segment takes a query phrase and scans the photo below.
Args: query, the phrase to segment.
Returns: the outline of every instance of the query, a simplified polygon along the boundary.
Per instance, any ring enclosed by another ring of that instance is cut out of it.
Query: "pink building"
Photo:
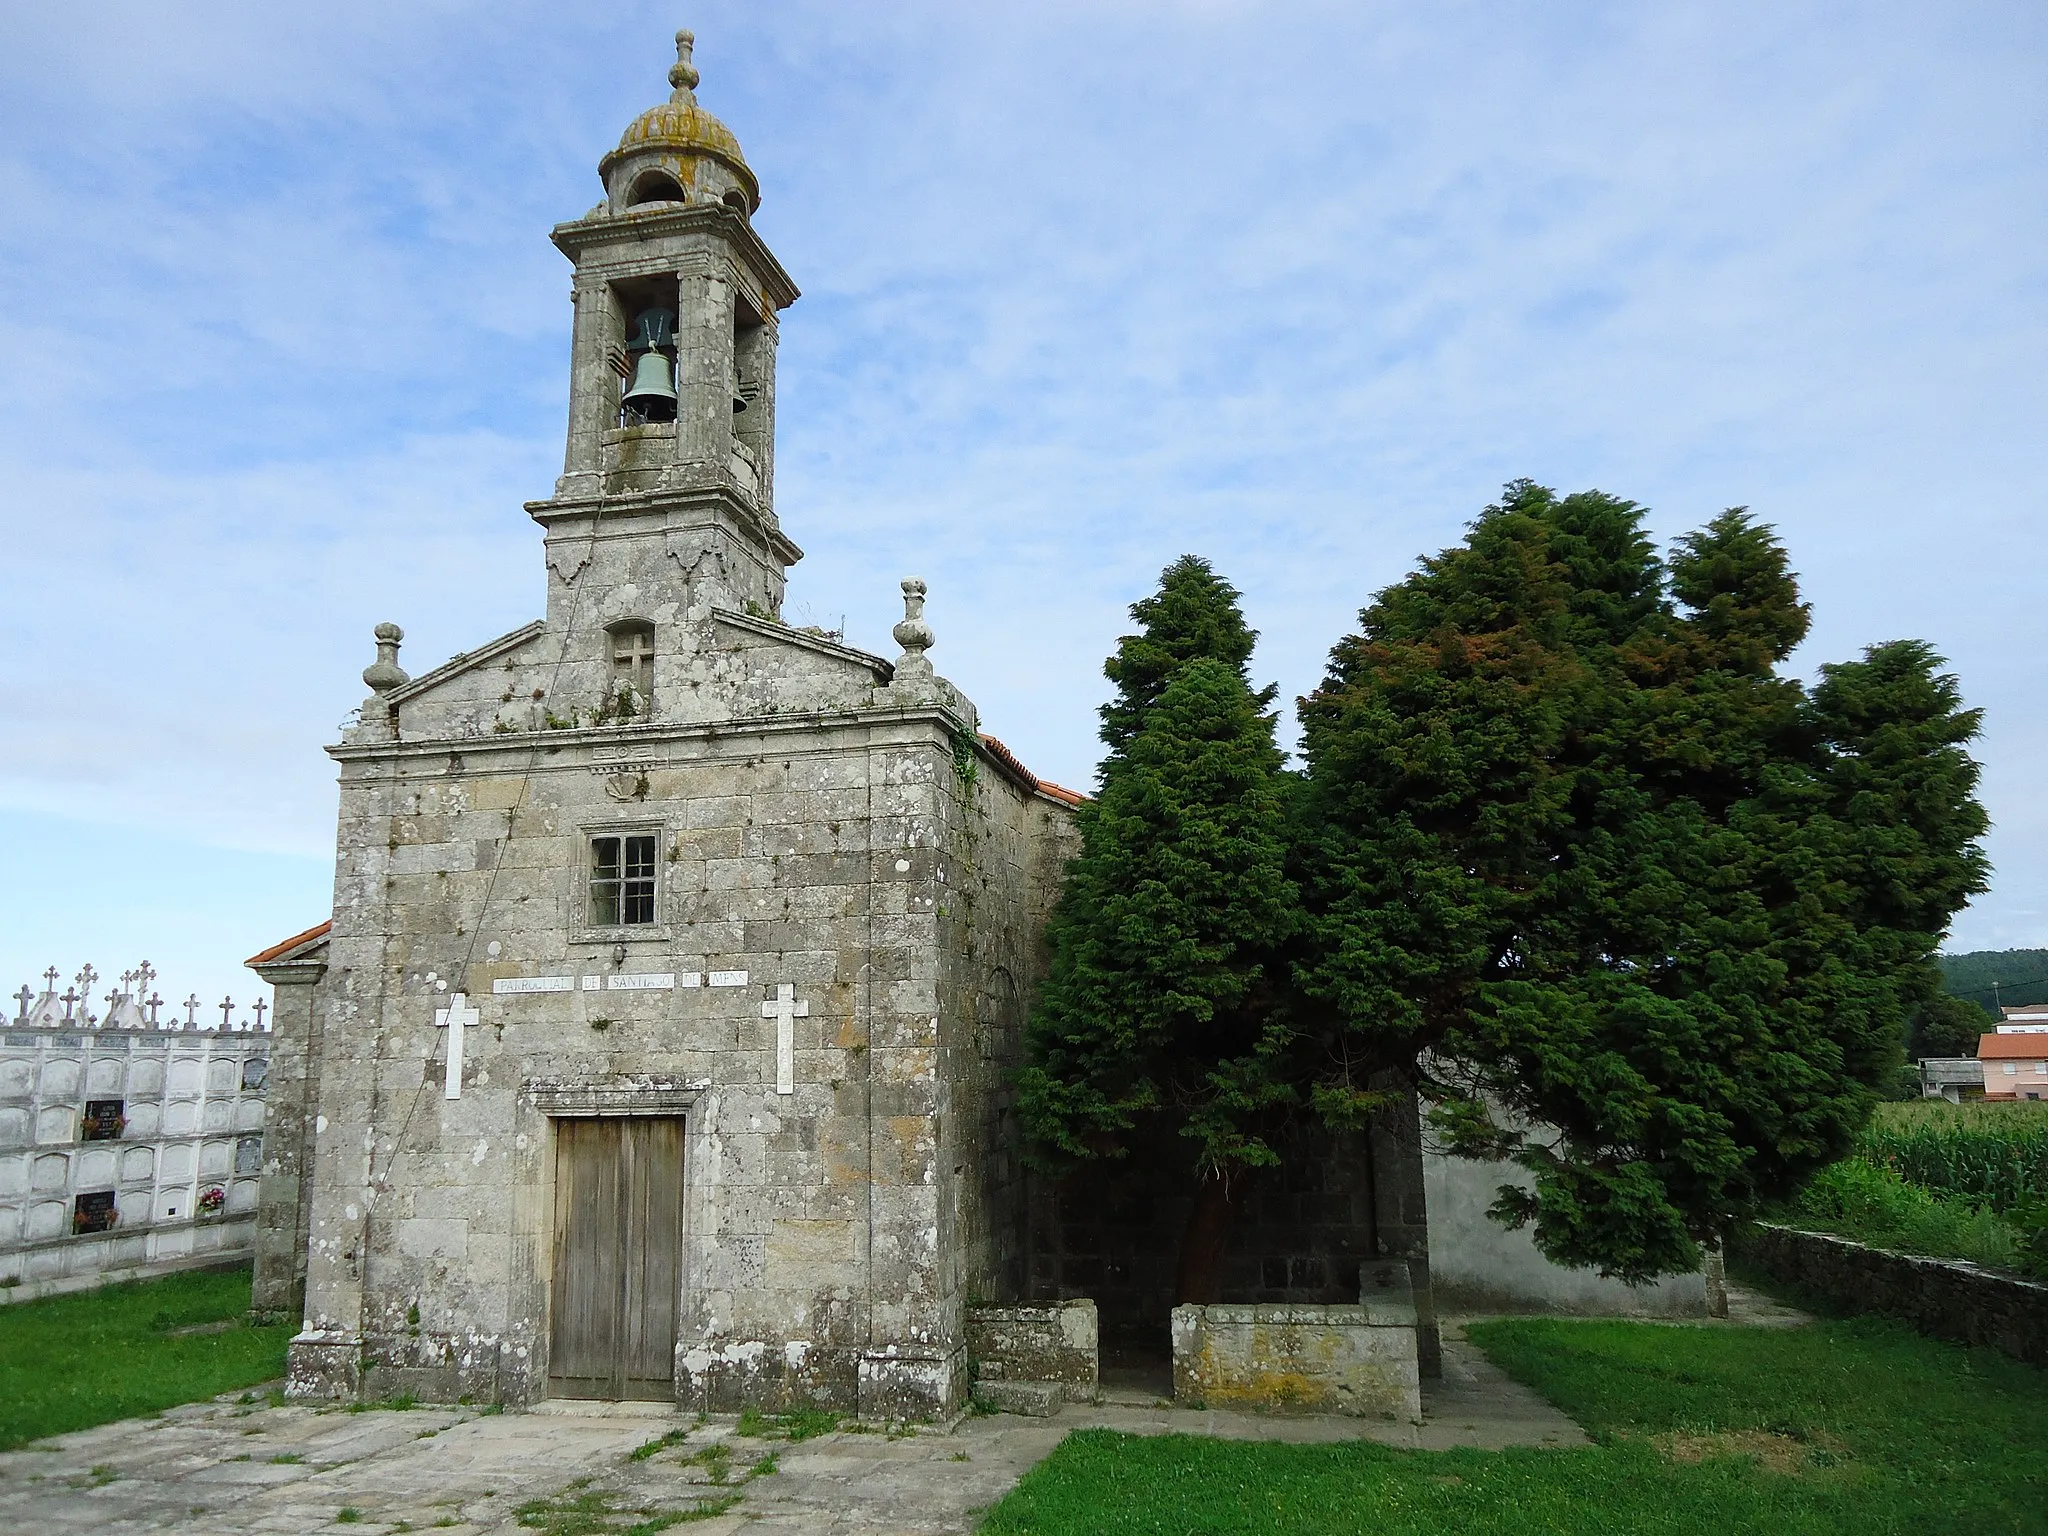
[[[2048,1029],[2015,1030],[2009,1025],[1999,1031],[1981,1036],[1977,1055],[1983,1069],[1984,1093],[1986,1100],[2037,1100],[2048,1098]]]

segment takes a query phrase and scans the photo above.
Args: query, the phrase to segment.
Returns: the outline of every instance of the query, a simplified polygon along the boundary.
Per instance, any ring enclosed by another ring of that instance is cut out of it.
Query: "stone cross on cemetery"
[[[186,1029],[196,1029],[196,1013],[201,1004],[195,992],[189,995],[184,1005],[187,1010],[187,1019],[185,1025]]]
[[[15,997],[20,1006],[19,1017],[20,1022],[26,1022],[30,1003],[33,999],[32,991],[25,983]]]
[[[444,1096],[447,1101],[460,1099],[463,1046],[465,1027],[480,1022],[480,1012],[469,1004],[466,993],[458,991],[451,996],[449,1006],[435,1011],[435,1026],[448,1029],[445,1058]]]
[[[793,984],[783,983],[777,986],[776,997],[761,1004],[761,1017],[775,1020],[777,1027],[776,1052],[776,1093],[784,1095],[793,1094],[793,1022],[795,1018],[808,1017],[808,1002],[795,1000]]]
[[[218,1005],[222,1013],[221,1032],[226,1033],[231,1031],[231,1016],[234,1005],[230,996],[224,995],[222,1003]]]

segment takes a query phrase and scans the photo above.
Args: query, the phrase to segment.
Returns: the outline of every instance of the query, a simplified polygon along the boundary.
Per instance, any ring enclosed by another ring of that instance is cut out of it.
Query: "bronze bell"
[[[677,397],[674,381],[674,368],[669,358],[659,351],[648,350],[636,357],[632,381],[621,400],[624,405],[644,413],[663,405],[672,414]]]

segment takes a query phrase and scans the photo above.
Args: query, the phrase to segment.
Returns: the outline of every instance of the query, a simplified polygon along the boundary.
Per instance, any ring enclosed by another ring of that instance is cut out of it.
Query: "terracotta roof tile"
[[[266,963],[287,953],[293,949],[314,939],[326,935],[332,928],[332,918],[276,944],[249,958],[244,964],[250,966]]]
[[[2006,1060],[2025,1059],[2048,1060],[2048,1033],[2013,1033],[2007,1034],[1989,1033],[1981,1037],[1977,1053],[1979,1059]]]
[[[980,739],[986,749],[1021,782],[1037,793],[1064,805],[1077,806],[1088,800],[1086,796],[1039,778],[1028,770],[1002,741],[990,734],[982,733]]]

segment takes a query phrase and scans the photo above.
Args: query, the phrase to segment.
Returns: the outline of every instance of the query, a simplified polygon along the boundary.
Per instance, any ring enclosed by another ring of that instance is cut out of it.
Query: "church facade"
[[[368,698],[342,743],[333,919],[256,958],[279,1000],[257,1275],[258,1306],[304,1315],[289,1355],[293,1394],[525,1401],[552,1395],[671,1399],[712,1409],[806,1401],[883,1417],[943,1414],[963,1397],[966,1300],[1021,1293],[1025,1202],[1006,1087],[1079,797],[1038,781],[979,727],[973,705],[931,668],[921,582],[906,579],[894,661],[781,620],[785,574],[799,556],[774,507],[775,337],[798,290],[751,226],[759,188],[731,133],[697,103],[688,34],[680,35],[671,98],[636,119],[600,167],[605,200],[552,235],[575,269],[567,461],[553,495],[526,508],[545,533],[546,617],[410,679],[398,665],[399,629],[380,624]]]

